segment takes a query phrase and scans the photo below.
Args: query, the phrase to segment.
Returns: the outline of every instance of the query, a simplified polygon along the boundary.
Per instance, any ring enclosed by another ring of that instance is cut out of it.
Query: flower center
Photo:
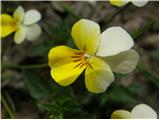
[[[94,56],[89,54],[82,52],[84,53],[75,53],[75,55],[71,57],[75,59],[74,62],[81,61],[83,61],[83,63],[88,63],[88,61]]]
[[[87,63],[88,63],[91,58],[93,57],[93,55],[85,53],[84,56],[86,64]]]
[[[84,66],[91,65],[89,63],[90,59],[94,56],[83,52],[78,52],[80,53],[74,53],[76,54],[71,57],[75,59],[73,62],[79,62],[79,64],[74,67],[76,68],[78,67],[81,68]]]
[[[86,54],[83,55],[87,58],[93,57],[92,56],[92,55],[84,53]]]

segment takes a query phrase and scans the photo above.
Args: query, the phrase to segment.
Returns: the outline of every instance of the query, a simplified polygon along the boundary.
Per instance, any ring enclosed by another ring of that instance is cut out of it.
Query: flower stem
[[[81,16],[77,15],[71,7],[66,4],[62,1],[63,2],[59,2],[59,5],[68,13],[72,16],[77,19],[81,19]]]
[[[43,63],[45,64],[40,64],[26,65],[21,65],[7,64],[2,64],[2,68],[12,68],[25,69],[32,69],[41,68],[48,67],[48,63]]]
[[[124,6],[120,8],[119,9],[119,10],[114,13],[110,18],[111,19],[107,19],[109,20],[105,23],[108,25],[117,17],[117,15],[127,8],[132,4],[129,3]]]
[[[1,94],[1,101],[6,111],[12,120],[13,119],[15,118],[13,113],[8,104],[7,103],[7,102]]]
[[[154,20],[149,20],[151,21],[147,21],[144,25],[145,26],[140,27],[138,30],[134,31],[131,35],[133,38],[134,39],[135,39],[142,35],[143,33],[151,28],[155,22]]]

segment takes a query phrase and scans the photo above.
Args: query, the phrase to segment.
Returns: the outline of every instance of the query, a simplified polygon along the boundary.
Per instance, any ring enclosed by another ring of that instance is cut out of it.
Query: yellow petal
[[[17,27],[16,21],[9,15],[7,14],[1,14],[0,18],[1,22],[0,29],[1,30],[0,33],[1,38],[5,37],[12,33],[12,32],[16,31]]]
[[[14,20],[15,19],[19,22],[21,22],[23,20],[24,14],[24,10],[20,5],[15,11],[13,15],[14,16]]]
[[[124,73],[122,74],[126,73],[129,73],[134,70],[137,64],[138,64],[139,56],[137,52],[135,50],[131,49],[130,50],[123,52],[113,56],[106,57],[102,57],[103,60],[111,67],[112,71],[116,72],[117,73]]]
[[[99,93],[104,92],[107,88],[112,82],[114,80],[114,76],[109,66],[103,61],[96,57],[91,57],[90,59],[89,57],[88,65],[85,71],[85,82],[87,89],[91,92],[95,93]]]
[[[64,46],[57,46],[59,47],[52,48],[49,53],[48,58],[49,56],[49,65],[51,68],[51,75],[54,80],[59,84],[63,86],[67,86],[73,83],[83,71],[86,67],[86,65],[80,51],[72,49],[68,47]]]
[[[16,44],[19,44],[23,42],[26,36],[26,28],[24,26],[20,26],[17,31],[16,31],[14,36],[14,40]]]
[[[77,47],[81,50],[85,51],[90,54],[95,54],[95,53],[97,49],[99,44],[100,34],[100,28],[98,24],[92,21],[86,19],[82,19],[80,20],[73,25],[71,35],[72,33],[72,36]]]
[[[131,113],[129,111],[123,110],[117,110],[113,112],[111,116],[111,119],[130,119],[131,117]]]
[[[110,3],[113,5],[120,7],[124,5],[130,1],[122,0],[110,0]]]

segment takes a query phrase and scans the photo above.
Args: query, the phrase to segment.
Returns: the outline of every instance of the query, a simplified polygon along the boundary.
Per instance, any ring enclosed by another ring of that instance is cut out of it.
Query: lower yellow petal
[[[123,0],[110,0],[110,2],[111,4],[119,7],[124,5],[129,1]]]
[[[16,44],[18,44],[22,43],[25,39],[26,35],[26,28],[24,26],[20,26],[16,32],[15,31],[14,40]]]
[[[85,72],[85,83],[87,88],[90,92],[99,93],[104,92],[110,84],[114,79],[114,76],[109,66],[103,61],[96,57],[91,57],[88,62],[89,62]]]
[[[86,64],[82,56],[83,56],[81,52],[77,50],[72,49],[68,47],[62,46],[57,46],[59,47],[52,48],[49,53],[48,58],[49,56],[49,65],[51,68],[51,75],[54,80],[59,84],[63,86],[67,86],[73,83],[83,71],[86,67]]]
[[[129,111],[123,110],[117,110],[113,112],[111,116],[111,119],[130,119],[131,117],[131,113]]]
[[[9,15],[7,14],[1,14],[0,17],[1,22],[0,29],[0,34],[1,38],[5,37],[12,33],[13,32],[17,29],[17,24],[15,20]]]

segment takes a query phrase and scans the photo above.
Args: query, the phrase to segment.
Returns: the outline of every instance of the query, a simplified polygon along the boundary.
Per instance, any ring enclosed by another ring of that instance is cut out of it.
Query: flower
[[[20,5],[15,11],[13,15],[13,17],[7,14],[1,14],[0,18],[1,20],[1,27],[0,25],[1,30],[0,34],[1,38],[3,38],[14,32],[15,32],[14,37],[14,39],[15,43],[19,44],[23,42],[25,38],[30,41],[32,41],[36,39],[40,36],[41,32],[41,28],[40,27],[36,22],[37,22],[41,19],[41,15],[38,11],[33,9],[28,11],[25,13],[23,8]]]
[[[76,45],[80,50],[73,49],[66,46],[59,46],[55,47],[50,50],[48,55],[49,61],[49,65],[51,68],[51,75],[54,80],[59,84],[63,86],[67,86],[73,83],[85,69],[85,83],[87,88],[90,92],[99,93],[104,92],[107,88],[114,80],[114,76],[113,72],[124,73],[128,73],[132,71],[136,67],[139,57],[136,51],[130,48],[134,45],[134,43],[131,37],[123,28],[119,27],[111,27],[106,30],[100,34],[100,28],[98,24],[90,20],[85,19],[81,19],[73,25],[71,32],[72,37]]]
[[[141,7],[147,4],[148,0],[109,0],[111,4],[119,7],[123,6],[130,2],[132,2],[135,6],[140,7]]]
[[[157,115],[155,111],[149,106],[145,104],[139,104],[135,106],[131,111],[131,112],[124,110],[117,110],[112,113],[111,118],[114,119],[140,119],[144,118],[142,119],[146,118],[155,119],[157,118]]]

